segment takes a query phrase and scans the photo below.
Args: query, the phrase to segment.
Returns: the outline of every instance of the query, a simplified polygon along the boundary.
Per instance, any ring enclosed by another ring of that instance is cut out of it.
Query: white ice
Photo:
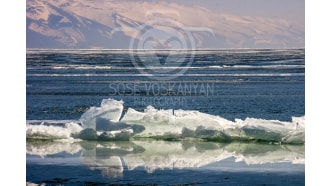
[[[305,117],[292,117],[292,122],[284,122],[276,120],[269,120],[254,118],[246,118],[245,120],[237,119],[234,122],[220,117],[192,110],[159,110],[149,105],[142,113],[130,107],[120,121],[120,118],[124,109],[123,102],[112,99],[104,99],[99,107],[92,107],[81,116],[80,120],[83,128],[76,124],[69,123],[64,127],[36,125],[27,125],[27,138],[47,138],[62,139],[71,138],[72,136],[83,139],[104,140],[111,140],[116,139],[127,140],[140,137],[145,138],[198,138],[210,140],[222,140],[226,141],[239,140],[259,140],[283,143],[305,143]]]
[[[146,128],[144,131],[135,135],[135,137],[156,137],[163,136],[161,137],[172,136],[191,137],[211,139],[214,138],[226,140],[255,140],[273,141],[289,143],[304,143],[305,121],[304,117],[293,117],[292,122],[283,122],[276,120],[268,120],[252,118],[246,118],[245,120],[237,119],[233,122],[218,116],[202,113],[198,111],[172,110],[158,110],[149,105],[143,112],[139,112],[131,108],[130,107],[121,121],[130,124],[136,124],[141,125]]]
[[[43,139],[73,139],[72,135],[77,134],[83,129],[81,126],[76,123],[71,122],[65,124],[64,127],[60,126],[44,125],[35,125],[27,124],[26,127],[26,138]]]
[[[91,128],[95,130],[98,126],[101,127],[107,122],[118,122],[121,116],[123,109],[123,101],[118,101],[110,98],[108,99],[103,99],[100,107],[92,107],[88,110],[81,116],[80,121],[84,127],[85,128]]]

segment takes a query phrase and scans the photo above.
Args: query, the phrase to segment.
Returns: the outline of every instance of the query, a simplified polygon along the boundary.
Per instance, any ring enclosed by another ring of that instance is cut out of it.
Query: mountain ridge
[[[128,49],[131,47],[137,47],[151,49],[158,43],[164,43],[171,37],[175,37],[177,40],[170,41],[168,46],[176,49],[181,47],[189,49],[200,48],[304,48],[304,25],[290,20],[275,19],[247,16],[239,16],[210,11],[203,7],[199,7],[195,6],[191,7],[173,3],[159,2],[161,3],[142,1],[137,2],[131,1],[98,1],[92,0],[81,2],[77,0],[28,0],[26,10],[26,20],[27,48],[53,48],[76,49],[91,49],[95,48],[112,49]],[[187,47],[184,43],[188,40],[192,46]],[[132,46],[132,43],[138,43],[139,46]],[[143,39],[149,39],[147,42]]]

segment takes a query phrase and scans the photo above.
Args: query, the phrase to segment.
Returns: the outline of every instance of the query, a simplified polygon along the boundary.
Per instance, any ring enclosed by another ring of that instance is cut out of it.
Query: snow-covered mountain
[[[163,48],[176,46],[176,48],[247,48],[275,48],[304,47],[304,24],[288,20],[258,17],[238,16],[211,11],[202,7],[181,5],[181,4],[165,2],[142,1],[96,0],[27,0],[26,15],[26,20],[27,48],[117,48],[126,49],[134,47],[139,48]],[[189,47],[185,45],[188,40]]]

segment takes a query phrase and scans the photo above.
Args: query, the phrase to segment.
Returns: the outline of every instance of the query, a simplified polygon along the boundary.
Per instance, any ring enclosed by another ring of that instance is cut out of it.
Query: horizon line
[[[109,51],[113,50],[114,51],[174,51],[204,51],[223,50],[279,50],[298,49],[305,49],[305,47],[289,47],[287,48],[206,48],[188,49],[120,49],[102,48],[97,49],[95,48],[91,48],[87,49],[81,48],[74,49],[56,48],[26,48],[27,51],[36,50],[41,50],[39,51],[45,50],[64,51],[101,51],[99,50]]]

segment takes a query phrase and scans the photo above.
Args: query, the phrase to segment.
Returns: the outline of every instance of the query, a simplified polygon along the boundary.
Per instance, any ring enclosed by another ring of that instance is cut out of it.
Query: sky
[[[258,16],[270,18],[277,18],[295,20],[295,21],[304,22],[305,12],[305,0],[205,0],[207,1],[199,0],[166,0],[166,1],[175,3],[179,3],[185,5],[191,5],[202,6],[214,11],[244,16]],[[151,1],[157,1],[155,0],[148,0]]]

